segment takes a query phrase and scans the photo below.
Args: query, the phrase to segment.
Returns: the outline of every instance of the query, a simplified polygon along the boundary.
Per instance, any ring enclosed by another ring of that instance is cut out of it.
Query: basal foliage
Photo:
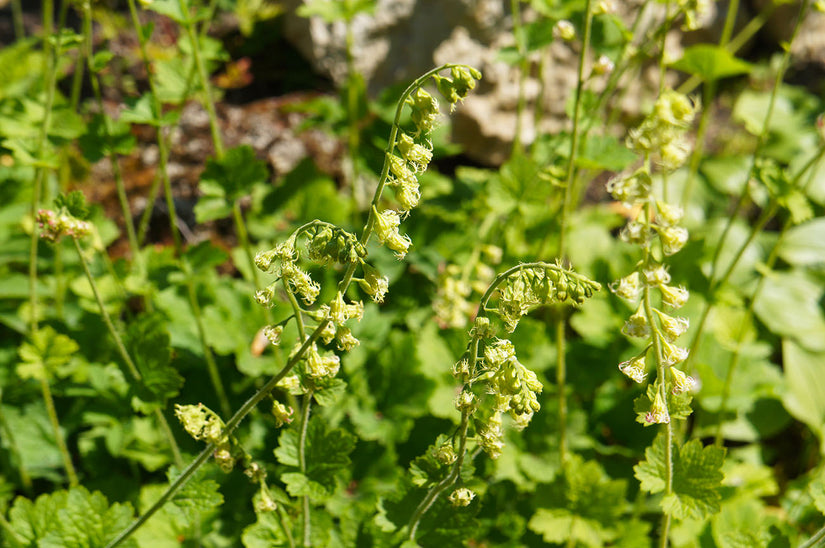
[[[308,157],[276,180],[252,145],[226,146],[219,117],[221,93],[256,76],[208,32],[217,17],[233,14],[250,57],[274,56],[281,4],[259,1],[129,0],[121,13],[92,2],[43,3],[42,35],[19,38],[0,52],[0,515],[0,545],[16,547],[299,546],[815,546],[825,538],[825,417],[823,280],[825,186],[823,100],[789,82],[800,24],[823,6],[806,0],[792,6],[793,31],[771,59],[748,58],[741,48],[782,2],[768,2],[745,28],[735,28],[737,4],[704,1],[514,0],[508,4],[513,40],[495,60],[519,75],[515,133],[542,108],[530,100],[528,78],[546,74],[546,47],[566,47],[578,61],[565,130],[514,143],[510,158],[498,169],[469,166],[447,138],[451,114],[488,89],[480,71],[456,59],[373,101],[353,61],[353,31],[381,6],[371,0],[308,0],[296,12],[344,32],[347,75],[337,96],[322,93],[289,108],[313,130],[327,132],[346,146],[340,169],[333,178]],[[211,141],[188,220],[174,191],[175,140],[184,106],[202,104]],[[715,9],[724,26],[717,42],[689,45],[675,60],[665,45],[669,33],[695,31],[710,23]],[[157,151],[149,192],[131,184],[138,137]],[[617,109],[641,74],[655,74],[658,84],[644,91],[637,120]],[[115,211],[87,198],[98,190],[89,173],[106,165],[114,179]],[[230,237],[192,242],[189,221]],[[135,47],[127,53],[99,39],[126,33]],[[22,21],[22,1],[10,0],[13,21]]]

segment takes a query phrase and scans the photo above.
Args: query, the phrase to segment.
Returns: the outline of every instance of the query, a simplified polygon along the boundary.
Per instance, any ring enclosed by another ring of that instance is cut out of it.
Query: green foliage
[[[673,63],[672,67],[687,73],[698,76],[707,81],[715,80],[748,73],[752,69],[749,64],[735,57],[724,47],[700,44],[687,47],[681,59]]]
[[[170,336],[165,327],[164,319],[158,313],[141,316],[129,324],[126,341],[126,346],[134,360],[141,377],[139,381],[133,385],[133,392],[139,401],[134,404],[144,412],[154,408],[163,408],[167,400],[177,395],[184,381],[177,371],[171,366],[171,357]]]
[[[34,502],[21,497],[16,499],[10,511],[10,528],[6,533],[14,536],[6,538],[11,545],[17,540],[23,546],[101,548],[115,536],[116,532],[131,522],[133,514],[133,510],[130,505],[117,503],[110,505],[102,494],[98,492],[90,493],[85,487],[74,487],[67,491],[57,491],[39,496]],[[134,541],[128,541],[126,546],[138,546]]]
[[[702,519],[719,511],[720,493],[721,483],[724,477],[720,469],[725,455],[725,449],[713,446],[703,447],[699,440],[691,440],[682,446],[672,445],[671,465],[673,469],[672,491],[665,495],[661,503],[664,512],[680,519],[691,518]],[[660,432],[654,440],[652,446],[645,450],[645,460],[633,468],[644,492],[659,493],[665,491],[667,482],[666,463],[666,436]]]
[[[495,86],[470,67],[453,64],[379,95],[361,67],[358,34],[383,7],[373,0],[311,0],[296,11],[329,31],[334,79],[325,81],[299,61],[283,64],[283,3],[264,0],[138,2],[138,27],[128,28],[132,14],[92,2],[92,38],[58,24],[85,20],[84,2],[69,3],[50,35],[23,38],[0,49],[0,545],[102,547],[141,515],[161,507],[123,542],[128,546],[171,548],[179,546],[573,546],[797,546],[823,534],[825,425],[823,278],[825,194],[823,103],[804,65],[764,47],[742,54],[738,24],[725,46],[697,32],[676,62],[664,37],[702,21],[703,1],[660,2],[636,22],[610,10],[616,2],[537,0],[513,2],[521,16],[486,23],[516,23],[510,45],[497,52],[520,87],[512,98],[525,136],[498,167],[491,152],[451,141],[483,107],[472,95]],[[270,130],[302,139],[306,155],[286,174],[266,165],[281,149],[257,147]],[[441,22],[420,30],[419,4],[393,32],[448,31]],[[201,146],[197,102],[224,143]],[[252,87],[217,90],[239,66]],[[243,110],[258,117],[247,136],[230,125]],[[558,62],[573,69],[583,60],[580,82],[556,76]],[[37,235],[86,233],[87,239],[40,242]],[[690,76],[677,92],[666,87],[677,70]],[[90,96],[92,76],[102,85],[103,108]],[[263,89],[285,94],[272,103],[256,102]],[[129,223],[139,229],[136,245],[126,241]],[[108,174],[120,172],[123,186],[112,189]],[[447,111],[469,112],[452,127]],[[701,105],[691,85],[703,81]],[[550,95],[562,101],[543,113]]]

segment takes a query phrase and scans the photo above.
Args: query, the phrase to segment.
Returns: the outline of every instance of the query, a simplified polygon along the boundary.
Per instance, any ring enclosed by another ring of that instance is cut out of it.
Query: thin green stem
[[[225,436],[229,437],[235,430],[240,423],[255,407],[259,403],[266,398],[276,386],[298,363],[311,345],[317,341],[329,321],[323,319],[298,350],[288,361],[285,366],[251,397],[245,402],[226,424],[224,431]],[[217,447],[213,444],[209,444],[204,449],[182,473],[171,484],[155,504],[107,544],[106,548],[112,548],[125,541],[181,489],[195,473],[208,459]]]
[[[23,13],[21,0],[12,0],[11,4],[13,24],[15,40],[19,42],[25,38],[25,27],[23,17]]]
[[[136,235],[133,218],[121,171],[117,154],[114,149],[111,137],[110,121],[104,110],[103,102],[99,79],[93,68],[93,42],[91,4],[86,1],[83,5],[83,32],[86,44],[86,58],[90,81],[103,125],[104,138],[107,144],[109,157],[115,182],[116,191],[123,216],[127,237],[133,260],[137,263],[139,269],[142,270],[142,262],[139,246]]]
[[[189,15],[189,8],[187,0],[179,0],[180,8],[186,16],[183,24],[191,45],[192,53],[197,73],[204,95],[204,104],[208,114],[210,122],[210,129],[216,156],[219,160],[224,154],[224,147],[216,112],[209,78],[203,58],[200,51],[200,41],[195,24]]]
[[[458,430],[459,442],[459,448],[456,461],[454,462],[453,467],[449,474],[432,488],[418,506],[412,515],[407,526],[409,533],[409,539],[414,540],[422,518],[431,507],[437,499],[445,490],[453,485],[459,477],[461,468],[466,454],[467,432],[469,425],[470,411],[466,410],[462,412],[461,422]]]
[[[578,63],[576,92],[572,124],[570,155],[568,159],[563,201],[560,212],[560,228],[558,252],[558,258],[564,261],[566,249],[566,241],[568,226],[568,215],[576,171],[576,160],[579,143],[579,126],[581,110],[581,104],[585,81],[584,74],[585,63],[588,51],[593,17],[591,4],[591,0],[586,0],[585,9],[585,21],[584,34]],[[565,342],[566,316],[560,312],[554,317],[554,330],[556,334],[556,358],[557,364],[556,377],[558,397],[559,431],[559,447],[560,459],[563,463],[567,457],[566,418],[567,414],[566,387],[566,346]]]
[[[519,69],[518,92],[516,114],[514,139],[511,154],[515,155],[523,152],[523,145],[521,141],[521,137],[523,121],[523,115],[526,103],[525,89],[529,68],[525,40],[524,29],[522,23],[520,4],[521,0],[511,0],[511,9],[513,21],[513,33],[515,37],[517,51],[519,56]]]
[[[710,298],[706,303],[692,341],[688,360],[697,353],[704,327],[710,310],[713,306],[712,298],[715,290],[724,285],[735,268],[745,249],[758,234],[757,229],[761,230],[770,218],[767,214],[770,210],[770,216],[777,210],[773,200],[754,225],[747,240],[737,251],[733,259],[722,276],[717,278],[720,255],[734,222],[744,205],[748,192],[747,182],[743,187],[733,210],[730,214],[720,237],[711,262],[711,270],[709,276],[709,294]],[[763,125],[751,161],[746,182],[751,180],[756,173],[757,165],[769,136],[769,128],[777,96],[790,60],[791,45],[798,34],[811,0],[805,0],[800,8],[799,14],[781,61],[772,89]]]
[[[575,166],[580,138],[579,129],[583,91],[585,79],[584,74],[585,63],[589,45],[592,23],[592,13],[591,0],[586,0],[585,7],[585,23],[583,40],[578,62],[576,91],[573,115],[571,137],[571,147],[566,170],[566,177],[563,202],[560,213],[560,229],[558,255],[559,259],[564,259],[566,249],[565,244],[568,227],[568,210],[571,199],[571,193],[576,171]]]
[[[75,486],[79,485],[79,480],[63,436],[51,391],[48,378],[44,376],[40,381],[41,392],[46,407],[47,413],[55,438],[56,443],[64,465],[68,478],[70,486]]]
[[[78,240],[72,239],[85,274],[90,285],[102,317],[121,357],[126,366],[128,374],[138,382],[142,379],[140,372],[132,359],[110,317],[96,284],[88,263]],[[165,417],[160,410],[156,409],[154,413],[157,420],[166,437],[173,455],[176,466],[183,467],[183,460],[180,451],[171,429]]]
[[[299,466],[302,474],[306,474],[307,467],[306,458],[306,445],[308,428],[312,399],[312,391],[310,390],[304,397],[304,402],[301,420],[301,428],[299,437],[298,452]],[[303,526],[302,530],[303,546],[307,547],[311,546],[311,525],[310,500],[308,495],[303,495],[302,500]]]
[[[805,543],[801,544],[799,548],[812,548],[816,547],[821,546],[825,543],[825,526],[823,526],[807,541]]]
[[[50,128],[52,109],[55,99],[57,76],[57,59],[55,49],[59,50],[61,37],[57,36],[57,48],[52,47],[50,39],[52,32],[53,0],[43,0],[43,6],[44,48],[46,53],[45,58],[44,79],[46,87],[46,98],[43,118],[38,136],[37,146],[38,156],[42,161],[45,155],[49,128]],[[38,326],[39,303],[37,289],[37,261],[39,237],[37,231],[33,229],[30,240],[29,267],[28,277],[29,281],[30,329],[33,334],[37,332]],[[34,179],[30,212],[31,218],[35,219],[42,193],[47,168],[41,165],[37,168]]]

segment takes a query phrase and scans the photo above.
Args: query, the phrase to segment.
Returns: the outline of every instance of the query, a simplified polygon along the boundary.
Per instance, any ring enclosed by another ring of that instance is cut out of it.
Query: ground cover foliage
[[[794,5],[795,29],[786,44],[763,59],[742,59],[738,50],[782,2],[765,2],[764,11],[735,34],[737,2],[729,2],[720,41],[690,46],[675,60],[663,45],[668,29],[700,27],[710,1],[639,1],[635,24],[619,19],[610,0],[512,0],[513,43],[499,55],[527,75],[550,42],[565,42],[579,58],[577,86],[569,92],[567,130],[519,143],[500,169],[464,164],[460,146],[449,143],[449,115],[480,87],[484,75],[457,59],[371,101],[354,66],[337,94],[315,95],[298,105],[307,129],[323,129],[344,144],[343,168],[334,178],[308,159],[277,179],[250,146],[225,147],[214,104],[227,89],[248,84],[249,74],[208,31],[220,14],[234,14],[244,40],[260,25],[277,23],[281,5],[257,1],[129,0],[118,7],[84,1],[43,4],[41,33],[26,37],[20,0],[10,1],[18,40],[0,51],[0,528],[4,546],[583,546],[815,546],[825,537],[825,413],[823,284],[825,183],[823,101],[812,89],[785,83],[799,22],[824,6],[804,0]],[[184,238],[170,171],[171,139],[186,103],[200,102],[209,116],[213,151],[200,170],[194,220],[225,236],[195,242]],[[136,153],[136,134],[155,141],[156,167],[144,210],[137,212],[123,167]],[[372,16],[371,0],[312,0],[298,14],[352,27],[354,18]],[[620,112],[625,82],[653,66],[659,76],[636,120]],[[85,198],[94,186],[89,169],[102,161],[110,166],[120,210],[111,211]],[[129,56],[92,38],[94,28],[135,37]],[[175,40],[157,41],[158,27],[174,30]],[[519,101],[518,118],[535,115],[525,101]],[[150,207],[165,211],[159,234]],[[104,107],[113,96],[122,102],[116,113]],[[642,32],[638,22],[652,16],[657,22]]]

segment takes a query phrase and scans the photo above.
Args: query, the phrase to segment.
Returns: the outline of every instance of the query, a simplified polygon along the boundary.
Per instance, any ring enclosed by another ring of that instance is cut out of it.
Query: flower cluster
[[[671,171],[681,166],[685,161],[690,151],[690,144],[687,137],[689,129],[693,121],[698,108],[697,103],[690,98],[673,90],[668,89],[662,92],[655,104],[652,113],[644,120],[640,126],[630,131],[627,141],[628,147],[640,154],[647,156],[655,155],[659,164],[666,170]]]
[[[91,231],[92,226],[89,222],[76,219],[76,218],[68,213],[57,213],[51,210],[41,209],[36,213],[36,220],[41,231],[41,237],[46,240],[53,242],[60,240],[63,236],[67,236],[77,239],[87,236]]]
[[[232,445],[228,436],[224,433],[225,425],[219,416],[201,403],[197,405],[175,405],[175,414],[188,434],[196,440],[204,441],[215,446],[214,457],[216,462],[223,471],[227,473],[233,469],[235,462],[235,458],[232,454]]]
[[[691,31],[701,29],[712,18],[713,2],[710,0],[678,0],[679,9],[684,12],[685,20],[683,26],[683,30]]]
[[[522,268],[512,273],[500,291],[497,312],[509,332],[514,331],[521,317],[536,307],[553,303],[561,303],[569,300],[579,306],[596,291],[600,289],[601,285],[558,265],[546,265],[538,268]]]
[[[435,128],[439,113],[439,108],[437,99],[423,88],[419,86],[408,95],[406,102],[411,110],[411,119],[416,129],[411,134],[399,129],[397,138],[387,153],[385,166],[386,184],[394,189],[396,199],[400,206],[398,210],[388,209],[380,210],[374,205],[371,216],[374,220],[374,229],[379,241],[394,251],[398,259],[404,259],[412,243],[409,237],[400,233],[399,228],[402,218],[419,204],[421,196],[418,176],[425,172],[432,158],[432,145],[428,139],[428,134]],[[439,91],[450,104],[452,110],[476,85],[476,80],[481,78],[481,74],[474,69],[456,66],[451,68],[451,77],[433,76]]]
[[[643,383],[647,377],[647,364],[650,359],[657,365],[656,393],[649,398],[649,411],[644,414],[645,424],[668,423],[671,418],[668,412],[667,387],[675,394],[693,391],[696,381],[674,367],[688,357],[688,350],[676,344],[676,340],[689,329],[688,318],[672,315],[670,311],[682,308],[690,293],[682,286],[672,284],[671,275],[661,260],[680,251],[688,241],[688,231],[680,225],[684,213],[680,207],[654,198],[649,158],[659,157],[662,169],[667,172],[681,165],[689,152],[687,133],[696,113],[696,104],[684,95],[668,90],[661,94],[651,113],[638,128],[631,130],[627,145],[644,156],[643,165],[632,173],[614,178],[606,186],[614,198],[637,211],[620,233],[621,240],[643,248],[644,258],[635,271],[611,284],[610,289],[619,297],[632,303],[635,310],[622,327],[623,335],[648,341],[643,351],[630,359],[619,364],[620,371],[637,383]],[[654,306],[653,298],[656,294],[660,297],[661,307]],[[670,382],[665,377],[666,367],[670,370]]]

